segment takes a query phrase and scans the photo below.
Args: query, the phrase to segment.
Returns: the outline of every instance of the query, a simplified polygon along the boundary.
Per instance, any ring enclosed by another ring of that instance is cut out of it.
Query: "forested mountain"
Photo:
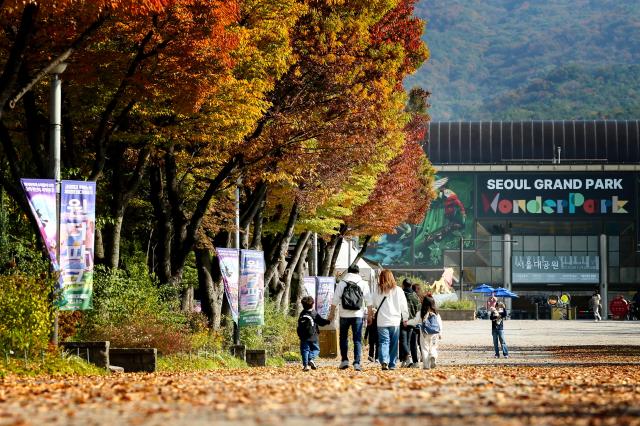
[[[417,14],[427,21],[427,30],[424,36],[431,50],[431,59],[413,76],[406,80],[406,87],[419,85],[432,91],[432,116],[434,120],[463,119],[504,119],[553,118],[566,119],[589,118],[627,118],[640,116],[639,84],[640,75],[640,2],[635,0],[422,0],[417,5]]]

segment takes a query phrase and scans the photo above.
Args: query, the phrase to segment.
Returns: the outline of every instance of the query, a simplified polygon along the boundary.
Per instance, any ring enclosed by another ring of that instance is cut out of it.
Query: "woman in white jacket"
[[[401,288],[397,286],[391,270],[383,270],[380,276],[378,286],[378,290],[373,298],[373,305],[376,310],[375,319],[377,325],[378,335],[378,355],[382,370],[392,370],[396,368],[399,345],[399,331],[401,322],[406,323],[409,318],[409,314],[407,302],[404,292]]]
[[[442,337],[442,320],[437,310],[435,299],[429,296],[424,296],[421,309],[414,318],[408,321],[408,325],[420,325],[421,334],[420,339],[420,346],[423,363],[423,368],[427,369],[431,368],[435,368],[438,355],[437,349],[438,342]]]

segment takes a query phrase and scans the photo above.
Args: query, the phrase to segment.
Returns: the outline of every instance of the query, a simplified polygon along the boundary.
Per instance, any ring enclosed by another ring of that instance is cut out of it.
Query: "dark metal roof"
[[[428,125],[428,131],[424,143],[424,148],[432,163],[436,165],[457,164],[502,164],[553,163],[559,146],[561,163],[596,163],[619,164],[640,163],[640,124],[638,120],[621,121],[609,120],[590,121],[509,121],[475,122],[433,122]]]

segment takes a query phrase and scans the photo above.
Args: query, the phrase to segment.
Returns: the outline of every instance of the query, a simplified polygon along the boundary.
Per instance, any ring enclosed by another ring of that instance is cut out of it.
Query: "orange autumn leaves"
[[[89,419],[96,424],[111,424],[116,417],[121,424],[210,424],[219,420],[229,424],[340,424],[346,420],[360,424],[380,424],[413,425],[426,422],[430,425],[474,424],[480,421],[494,425],[639,425],[640,373],[636,366],[615,366],[606,364],[592,367],[582,366],[535,367],[525,366],[440,367],[434,371],[407,369],[391,372],[369,369],[361,373],[339,371],[332,365],[307,374],[297,366],[189,373],[130,374],[123,376],[58,378],[24,378],[10,377],[0,380],[0,424],[85,424]]]

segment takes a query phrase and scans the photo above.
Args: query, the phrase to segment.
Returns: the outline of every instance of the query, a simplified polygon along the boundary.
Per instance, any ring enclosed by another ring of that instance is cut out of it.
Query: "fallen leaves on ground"
[[[572,425],[640,425],[640,370],[637,365],[621,366],[604,365],[599,366],[536,367],[515,365],[442,367],[435,370],[403,369],[383,372],[372,365],[363,372],[339,371],[333,367],[323,367],[316,371],[304,372],[297,366],[188,373],[134,374],[95,377],[39,378],[8,377],[0,382],[0,425],[71,424],[93,425],[114,423],[156,425],[176,424],[203,425],[218,421],[222,424],[266,424],[295,425],[334,424],[338,425],[387,424],[403,425],[428,420],[429,425],[474,424],[481,420],[483,424]]]

